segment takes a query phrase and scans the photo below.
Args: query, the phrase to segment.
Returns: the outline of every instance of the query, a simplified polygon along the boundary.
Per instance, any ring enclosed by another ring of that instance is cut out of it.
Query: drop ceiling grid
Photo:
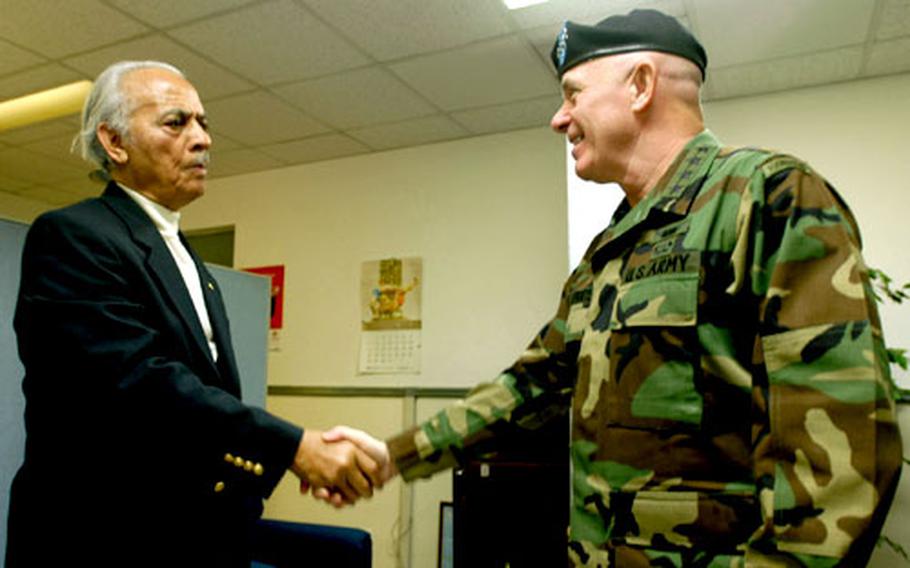
[[[564,18],[591,24],[608,15],[643,7],[657,8],[677,17],[702,37],[711,57],[705,99],[726,98],[910,71],[910,0],[614,0],[559,0],[509,13],[497,0],[211,0],[67,0],[4,0],[4,16],[0,21],[0,100],[94,75],[115,58],[155,58],[176,62],[199,88],[211,117],[215,136],[213,177],[393,148],[546,124],[559,102],[557,82],[548,60],[552,42]],[[76,127],[75,118],[0,133],[0,192],[47,185],[86,169],[71,154],[52,158]],[[41,176],[15,159],[60,163]]]

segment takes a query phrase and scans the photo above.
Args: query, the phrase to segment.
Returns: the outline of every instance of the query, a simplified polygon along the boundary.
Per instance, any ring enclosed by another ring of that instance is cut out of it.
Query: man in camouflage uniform
[[[867,561],[897,484],[901,449],[880,326],[861,254],[858,228],[845,203],[822,177],[797,158],[760,150],[725,148],[703,125],[699,96],[707,59],[699,43],[671,17],[645,10],[610,18],[592,27],[566,23],[552,56],[562,81],[564,101],[551,124],[572,142],[577,172],[585,179],[620,183],[627,197],[566,282],[556,314],[512,367],[425,423],[387,441],[395,465],[406,480],[427,476],[461,460],[502,421],[528,428],[571,407],[573,488],[569,557],[573,566],[862,566]]]

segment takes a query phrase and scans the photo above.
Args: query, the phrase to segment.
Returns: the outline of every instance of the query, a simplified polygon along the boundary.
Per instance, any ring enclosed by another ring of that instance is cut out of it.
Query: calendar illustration
[[[361,315],[362,325],[359,368],[361,374],[419,373],[421,356],[421,292],[422,264],[420,258],[392,258],[376,261],[364,262],[362,266],[361,289]]]

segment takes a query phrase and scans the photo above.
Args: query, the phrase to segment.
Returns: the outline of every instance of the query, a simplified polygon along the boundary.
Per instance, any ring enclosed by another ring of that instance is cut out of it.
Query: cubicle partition
[[[22,367],[18,357],[12,323],[12,319],[19,280],[21,250],[28,226],[22,223],[0,220],[0,565],[4,564],[2,551],[5,551],[7,514],[11,481],[23,458],[25,433],[23,422],[24,400],[21,389]]]

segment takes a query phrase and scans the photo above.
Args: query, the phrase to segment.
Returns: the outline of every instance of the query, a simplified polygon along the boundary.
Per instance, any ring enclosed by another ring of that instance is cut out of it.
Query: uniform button
[[[244,461],[242,457],[239,456],[235,458],[233,462],[236,467],[241,467],[244,465]]]
[[[215,493],[219,493],[224,490],[226,484],[222,481],[218,481],[214,486],[214,491]]]
[[[234,459],[234,458],[231,453],[226,453],[224,457],[224,460],[229,463],[233,463]]]
[[[245,471],[252,471],[252,470],[254,466],[253,462],[247,459],[244,463],[243,467]]]
[[[256,463],[253,468],[253,471],[254,475],[258,476],[262,476],[264,473],[264,468],[261,463]]]

